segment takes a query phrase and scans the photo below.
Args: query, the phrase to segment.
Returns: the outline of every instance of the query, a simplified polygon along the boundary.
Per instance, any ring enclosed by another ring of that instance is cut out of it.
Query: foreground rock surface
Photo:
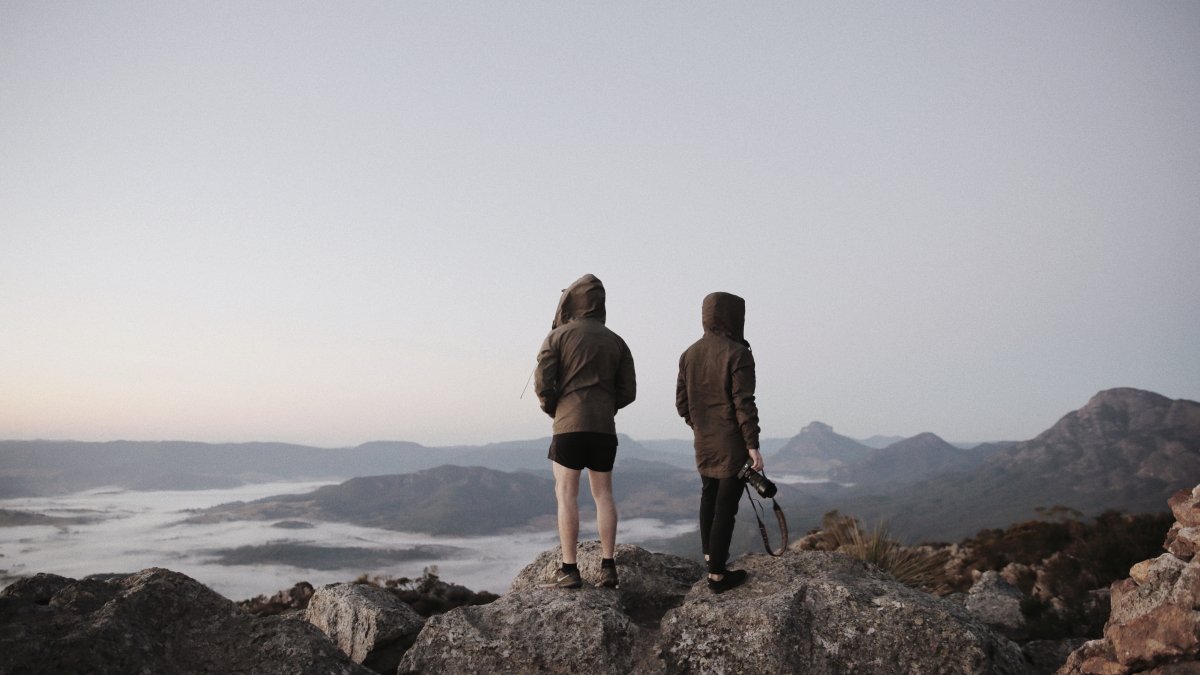
[[[601,553],[598,541],[582,542],[577,551],[584,588],[573,590],[545,588],[562,559],[558,547],[543,552],[515,578],[509,593],[489,605],[459,608],[430,619],[400,664],[400,672],[449,673],[510,672],[569,673],[614,673],[651,672],[662,669],[653,654],[657,622],[667,610],[679,604],[704,572],[700,563],[671,555],[652,553],[635,546],[618,545],[615,555],[620,577],[619,589],[594,588],[599,576]]]
[[[415,639],[425,622],[424,618],[386,589],[364,584],[340,583],[328,585],[316,590],[308,604],[305,618],[329,637],[345,653],[354,661],[380,673],[394,673],[402,656]]]
[[[1026,664],[1019,648],[970,615],[962,606],[904,586],[877,569],[841,553],[805,551],[775,559],[765,556],[747,556],[741,561],[752,577],[745,587],[715,597],[701,584],[694,587],[680,607],[668,613],[662,623],[662,654],[669,672],[693,673],[726,672],[883,673],[1025,673]]]
[[[226,673],[371,675],[371,671],[351,661],[315,627],[300,620],[271,617],[254,617],[192,578],[169,570],[153,568],[116,580],[74,579],[42,574],[17,582],[0,593],[0,673]]]
[[[705,575],[705,567],[699,562],[673,555],[649,552],[637,546],[618,544],[614,557],[617,564],[620,584],[616,592],[626,613],[640,623],[657,623],[668,609],[679,605],[695,583]],[[540,588],[553,577],[561,562],[560,548],[556,547],[541,553],[516,576],[509,592],[521,592]],[[591,586],[599,581],[602,552],[598,541],[580,542],[577,551],[577,561],[585,586]]]
[[[1171,497],[1169,503],[1177,520],[1164,545],[1168,552],[1158,557],[1133,565],[1129,578],[1113,583],[1111,590],[1111,613],[1102,639],[1090,641],[1074,652],[1059,671],[1059,675],[1081,675],[1086,674],[1123,675],[1136,672],[1159,673],[1200,673],[1200,557],[1196,557],[1195,527],[1200,524],[1200,485],[1191,490],[1183,490]]]
[[[557,549],[544,552],[518,576],[509,593],[490,605],[460,608],[430,619],[400,664],[400,673],[542,672],[547,673],[727,673],[754,672],[859,673],[1024,673],[1028,666],[1017,646],[976,619],[960,605],[905,587],[877,569],[838,553],[793,550],[780,558],[749,556],[738,563],[753,575],[745,586],[715,597],[708,591],[700,563],[622,545],[616,554],[622,586],[617,590],[593,588],[599,565],[598,544],[582,545],[579,560],[586,587],[574,591],[543,587],[560,558]]]

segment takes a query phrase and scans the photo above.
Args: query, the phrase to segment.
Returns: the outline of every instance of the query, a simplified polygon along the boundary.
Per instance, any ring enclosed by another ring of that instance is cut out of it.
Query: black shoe
[[[618,577],[616,567],[605,567],[601,566],[600,582],[596,584],[597,587],[612,588],[618,588]]]
[[[744,570],[728,570],[724,572],[722,579],[718,580],[708,579],[708,587],[711,592],[715,594],[719,594],[742,585],[748,579],[748,573]]]
[[[553,585],[558,588],[574,589],[582,587],[582,581],[581,576],[578,570],[564,571],[560,568],[555,578]]]

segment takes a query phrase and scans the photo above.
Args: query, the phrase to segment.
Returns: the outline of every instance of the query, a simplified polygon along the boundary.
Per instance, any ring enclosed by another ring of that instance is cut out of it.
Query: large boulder
[[[557,548],[544,552],[518,575],[509,593],[490,605],[458,608],[430,619],[400,664],[400,673],[453,673],[506,672],[585,673],[792,672],[821,673],[1025,673],[1021,650],[956,604],[904,586],[876,568],[839,553],[791,550],[782,557],[750,556],[740,562],[752,575],[746,586],[715,596],[707,588],[701,563],[623,545],[616,551],[621,584],[618,590],[594,588],[598,575],[598,545],[581,545],[579,561],[586,587],[572,590],[545,587],[560,560]]]
[[[464,674],[514,672],[525,673],[608,673],[614,675],[644,671],[646,647],[641,630],[622,609],[618,593],[614,590],[587,587],[580,589],[556,589],[552,588],[512,591],[493,603],[480,606],[461,607],[431,618],[400,663],[399,673],[429,673]]]
[[[667,554],[653,553],[634,545],[618,544],[613,557],[618,567],[619,583],[617,592],[624,612],[641,624],[655,624],[668,609],[680,604],[695,582],[705,577],[705,568],[701,562]],[[561,548],[557,547],[541,553],[515,577],[510,592],[518,592],[541,588],[553,578],[561,562]],[[592,540],[580,543],[577,549],[577,563],[585,584],[590,585],[599,582],[602,556],[600,542]]]
[[[296,619],[252,616],[227,599],[185,575],[153,567],[117,580],[84,579],[78,581],[44,574],[18,582],[0,592],[0,673],[224,673],[372,675],[370,671],[349,660],[314,626]]]
[[[368,584],[340,583],[325,586],[315,591],[307,606],[305,618],[328,636],[345,653],[354,661],[380,673],[395,673],[401,657],[413,642],[426,620],[389,590]]]
[[[904,586],[882,571],[839,552],[802,551],[775,558],[759,555],[743,557],[741,566],[752,575],[743,588],[713,596],[703,583],[694,587],[680,607],[667,613],[662,622],[661,650],[668,672],[689,673],[729,672],[884,673],[1022,673],[1027,669],[1019,647],[968,614],[961,605]]]
[[[515,577],[508,594],[489,605],[459,608],[430,619],[415,643],[401,662],[400,672],[476,673],[485,672],[597,673],[651,672],[662,668],[653,651],[658,622],[667,610],[678,605],[705,572],[702,563],[671,555],[650,552],[632,545],[618,545],[614,555],[620,580],[618,589],[595,588],[600,577],[601,549],[598,541],[585,541],[577,547],[577,561],[585,586],[580,589],[547,588],[561,562],[561,549],[557,547],[541,553]]]

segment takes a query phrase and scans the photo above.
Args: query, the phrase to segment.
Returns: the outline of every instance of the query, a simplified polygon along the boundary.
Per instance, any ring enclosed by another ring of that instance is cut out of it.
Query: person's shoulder
[[[684,350],[683,357],[703,349],[709,348],[712,342],[708,340],[709,335],[705,335],[695,341]]]

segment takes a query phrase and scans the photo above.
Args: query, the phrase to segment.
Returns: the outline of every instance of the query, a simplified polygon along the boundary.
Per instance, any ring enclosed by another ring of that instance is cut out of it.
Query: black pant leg
[[[710,573],[720,574],[724,571],[744,483],[735,477],[721,479],[705,478],[702,494],[701,517],[702,543],[709,557],[708,568]]]
[[[719,480],[701,476],[702,484],[701,499],[699,515],[702,550],[705,555],[709,555],[710,547],[710,537],[716,508]]]

